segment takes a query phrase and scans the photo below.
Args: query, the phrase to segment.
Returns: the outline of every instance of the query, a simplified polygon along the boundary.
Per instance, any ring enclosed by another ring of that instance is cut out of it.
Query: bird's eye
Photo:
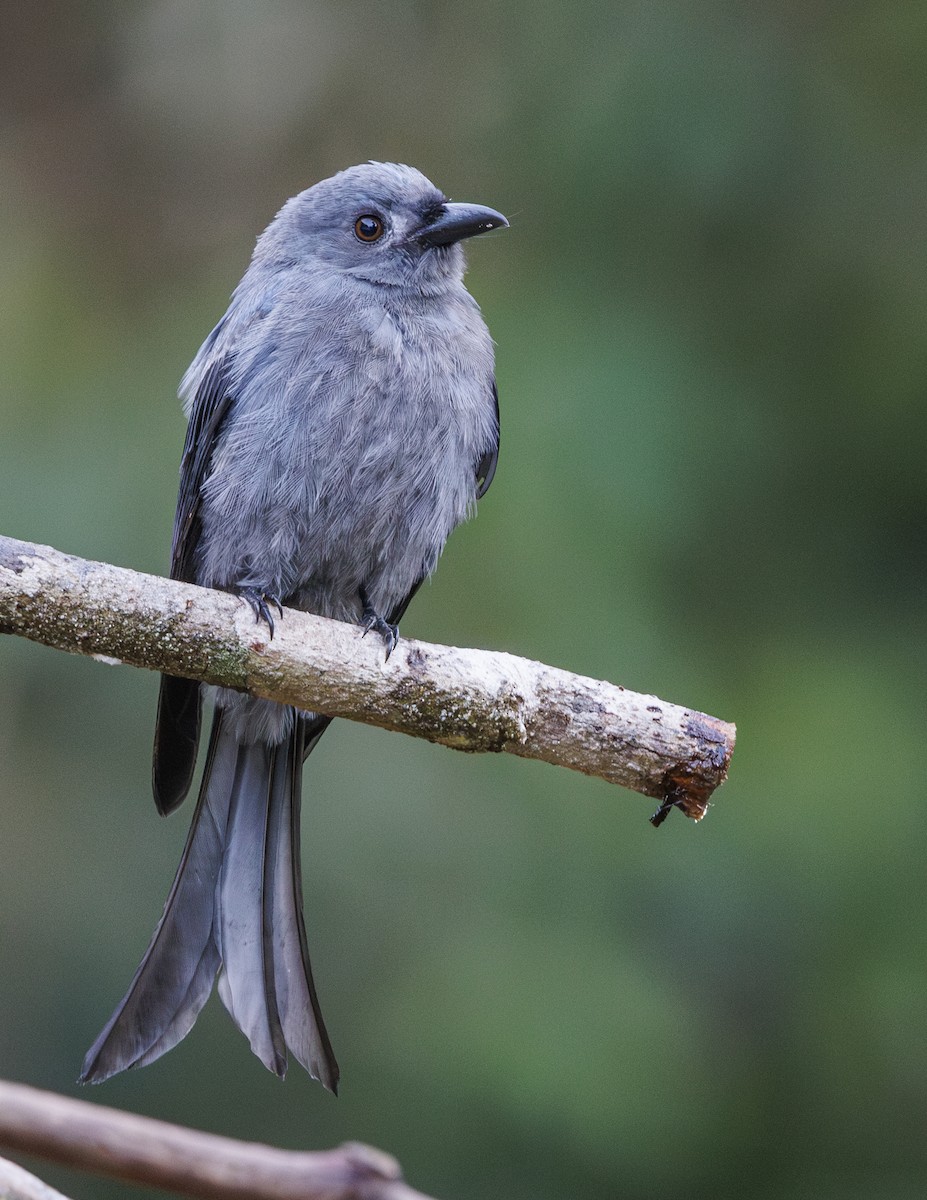
[[[354,233],[361,242],[369,243],[377,241],[384,234],[384,224],[380,218],[372,214],[364,214],[357,219],[354,226]]]

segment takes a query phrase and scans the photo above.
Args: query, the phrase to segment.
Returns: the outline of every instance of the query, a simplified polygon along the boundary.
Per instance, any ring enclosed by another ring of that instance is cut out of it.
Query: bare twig
[[[330,1151],[297,1152],[221,1137],[0,1080],[0,1145],[84,1170],[209,1200],[429,1200],[403,1182],[398,1164],[390,1155],[355,1142]],[[57,1193],[21,1192],[22,1200],[55,1200]]]
[[[363,637],[358,627],[287,609],[272,639],[247,604],[231,595],[62,554],[50,548],[0,537],[0,632],[14,633],[61,649],[219,684],[313,711],[363,721],[469,751],[504,751],[561,765],[614,782],[660,801],[658,820],[674,805],[696,820],[705,814],[712,791],[725,779],[735,740],[734,725],[667,702],[505,653],[441,646],[403,638],[387,662],[380,639]]]
[[[0,1200],[69,1200],[65,1196],[22,1168],[6,1159],[0,1158]]]

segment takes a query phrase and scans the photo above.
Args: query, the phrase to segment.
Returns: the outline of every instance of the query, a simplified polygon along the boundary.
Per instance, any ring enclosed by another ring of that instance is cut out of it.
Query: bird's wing
[[[487,448],[479,460],[476,467],[477,487],[477,499],[481,499],[487,492],[492,482],[495,472],[498,459],[500,439],[500,421],[498,392],[494,379],[491,384],[495,410],[495,435],[491,445]]]
[[[194,555],[199,536],[199,512],[202,486],[206,477],[217,437],[232,401],[230,390],[230,355],[213,360],[196,390],[188,423],[180,470],[180,484],[173,533],[171,557],[171,578],[194,582]]]
[[[194,582],[196,548],[200,534],[199,516],[202,486],[206,478],[217,437],[232,402],[230,387],[230,356],[225,356],[212,361],[196,390],[190,414],[181,464],[179,493],[174,525],[171,558],[170,578]],[[156,806],[163,815],[171,812],[183,802],[191,783],[197,755],[201,718],[200,686],[197,681],[162,675],[155,732],[153,759],[153,789]]]

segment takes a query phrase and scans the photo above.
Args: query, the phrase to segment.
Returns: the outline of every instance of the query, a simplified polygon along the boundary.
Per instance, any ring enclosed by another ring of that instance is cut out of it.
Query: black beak
[[[508,221],[503,215],[488,207],[461,203],[446,203],[441,206],[435,218],[429,221],[410,236],[426,247],[445,246],[494,229],[508,226]]]

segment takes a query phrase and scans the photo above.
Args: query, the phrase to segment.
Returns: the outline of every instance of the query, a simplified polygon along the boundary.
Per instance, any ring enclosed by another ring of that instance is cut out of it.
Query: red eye
[[[382,235],[384,231],[384,225],[380,218],[372,214],[366,214],[359,217],[356,221],[354,227],[355,234],[361,242],[369,243],[377,241]]]

